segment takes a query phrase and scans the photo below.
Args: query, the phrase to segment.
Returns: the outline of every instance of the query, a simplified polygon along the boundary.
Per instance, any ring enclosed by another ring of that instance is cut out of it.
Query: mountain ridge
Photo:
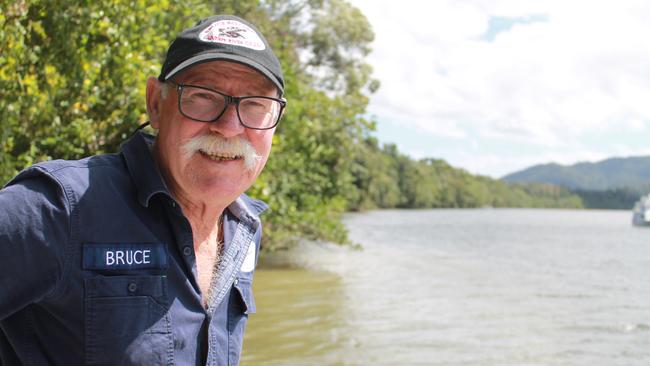
[[[556,163],[538,164],[525,169],[502,176],[501,180],[512,183],[547,183],[561,186],[572,190],[599,191],[622,189],[629,189],[640,192],[650,189],[650,156],[633,156],[629,157],[613,157],[595,162],[580,162],[570,165],[563,165]]]

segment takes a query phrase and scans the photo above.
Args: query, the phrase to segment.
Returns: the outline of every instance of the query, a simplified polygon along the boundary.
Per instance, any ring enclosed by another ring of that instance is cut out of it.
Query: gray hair
[[[168,97],[169,93],[169,86],[167,83],[163,83],[162,88],[161,86],[160,94],[162,99],[166,99]]]

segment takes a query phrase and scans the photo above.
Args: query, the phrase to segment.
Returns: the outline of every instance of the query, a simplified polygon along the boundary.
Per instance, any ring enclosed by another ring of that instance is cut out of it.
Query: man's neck
[[[221,218],[225,210],[225,207],[218,207],[212,206],[202,203],[198,204],[186,201],[182,197],[177,196],[177,200],[181,207],[192,228],[194,239],[194,244],[195,248],[208,238],[211,237],[217,237],[220,229],[220,224]]]

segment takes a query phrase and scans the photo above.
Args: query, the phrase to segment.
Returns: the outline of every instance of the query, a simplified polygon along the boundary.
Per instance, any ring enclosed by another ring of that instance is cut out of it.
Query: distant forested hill
[[[506,175],[501,180],[512,183],[545,183],[557,185],[570,189],[581,197],[586,207],[591,208],[630,208],[639,195],[650,192],[650,155],[641,157],[613,158],[594,163],[580,163],[569,166],[554,164],[537,165],[524,170]]]
[[[507,182],[518,183],[547,183],[559,185],[573,190],[602,190],[624,188],[645,189],[650,187],[650,156],[643,157],[613,158],[594,163],[580,163],[569,166],[554,164],[537,165],[524,170],[506,175],[502,179]]]

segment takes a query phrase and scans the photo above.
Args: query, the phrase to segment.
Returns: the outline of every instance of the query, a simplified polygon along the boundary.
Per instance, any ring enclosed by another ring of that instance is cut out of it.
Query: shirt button
[[[234,285],[238,285],[238,280],[236,277],[234,280]]]
[[[188,246],[187,246],[183,248],[183,254],[186,256],[190,256],[192,252],[192,248],[191,248]]]
[[[133,282],[129,283],[127,288],[130,293],[134,293],[137,289],[137,284]]]

